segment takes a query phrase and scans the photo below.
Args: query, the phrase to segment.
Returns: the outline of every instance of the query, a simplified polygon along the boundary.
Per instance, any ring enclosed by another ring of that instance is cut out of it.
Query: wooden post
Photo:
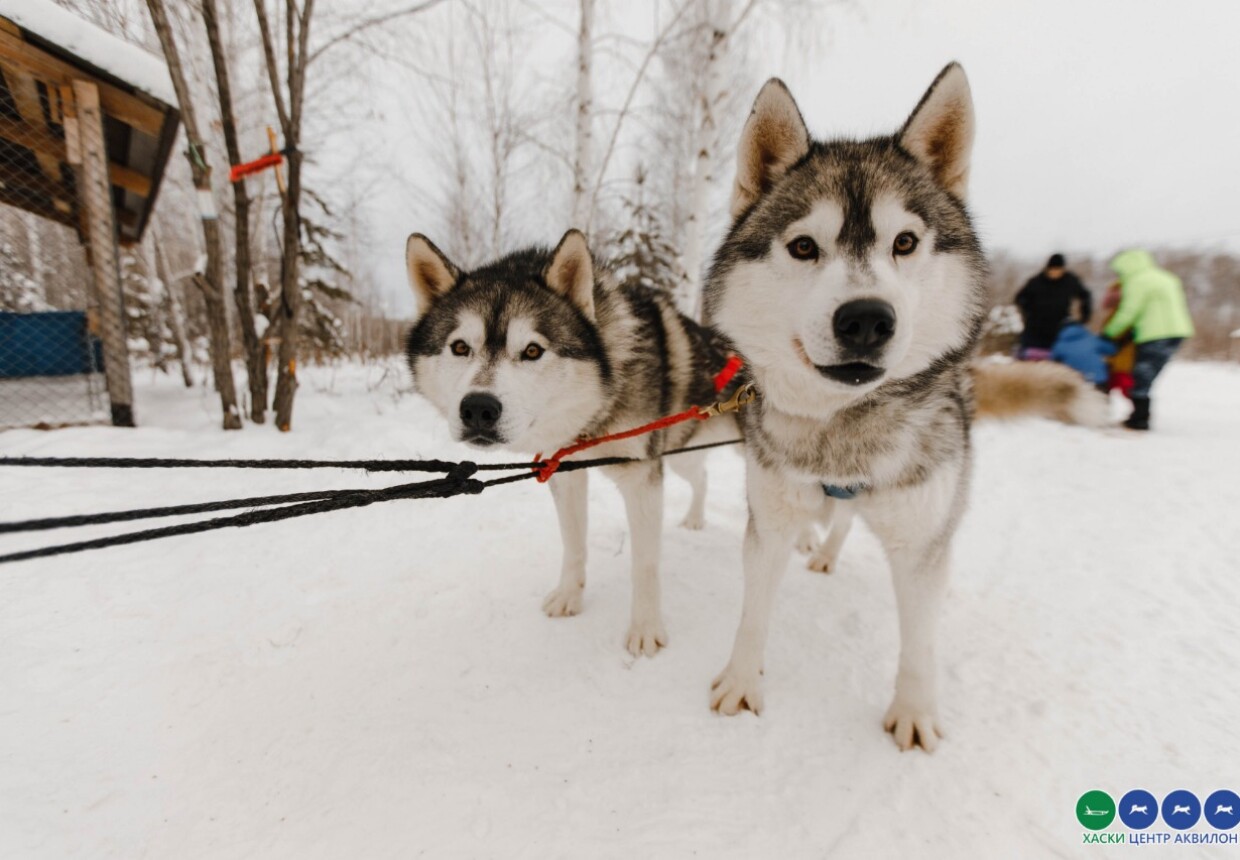
[[[112,423],[116,426],[134,427],[132,387],[127,347],[112,198],[98,87],[89,81],[74,81],[72,87],[77,141],[67,147],[70,157],[78,156],[77,189],[84,216],[89,261],[93,276],[95,298],[101,323],[106,382],[111,408]]]

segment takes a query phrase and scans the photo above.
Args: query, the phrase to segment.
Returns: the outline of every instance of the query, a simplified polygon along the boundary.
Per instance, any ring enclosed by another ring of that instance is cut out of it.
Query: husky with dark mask
[[[646,288],[616,285],[609,271],[593,259],[584,235],[571,229],[554,250],[536,248],[519,251],[471,271],[462,271],[420,233],[407,242],[407,272],[418,303],[419,317],[407,339],[407,355],[416,388],[444,415],[455,438],[480,448],[501,447],[524,454],[551,453],[578,440],[627,430],[694,406],[706,406],[733,389],[716,394],[713,379],[729,358],[722,340],[680,313],[666,294]],[[658,575],[663,513],[663,451],[736,437],[736,425],[730,416],[679,424],[657,432],[592,448],[586,457],[631,457],[635,462],[601,468],[622,492],[632,537],[633,615],[625,644],[631,654],[652,656],[667,642]],[[581,612],[587,556],[587,470],[556,473],[549,481],[561,528],[563,551],[560,584],[548,594],[542,606],[549,616],[569,616]],[[692,503],[683,525],[694,530],[703,527],[706,484],[704,451],[668,457],[667,464],[692,485]]]
[[[712,685],[711,706],[725,714],[763,709],[764,654],[776,589],[799,531],[831,505],[846,505],[863,518],[883,543],[894,577],[902,641],[894,697],[884,721],[900,747],[933,750],[940,739],[935,631],[948,578],[950,546],[969,497],[970,427],[974,410],[971,362],[986,316],[985,259],[965,204],[975,125],[970,91],[963,69],[953,64],[943,70],[898,134],[865,140],[813,141],[784,83],[773,79],[761,90],[742,134],[731,206],[734,222],[713,263],[704,292],[707,320],[736,346],[760,395],[743,413],[750,517],[743,548],[745,603],[731,659]]]

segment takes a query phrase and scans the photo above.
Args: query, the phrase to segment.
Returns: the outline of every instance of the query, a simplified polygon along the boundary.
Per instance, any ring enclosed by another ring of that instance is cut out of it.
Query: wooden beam
[[[63,181],[53,182],[41,174],[20,170],[9,163],[0,163],[0,186],[15,194],[25,194],[31,198],[45,200],[60,211],[73,212],[71,197]]]
[[[128,167],[109,161],[108,168],[110,183],[144,198],[149,197],[151,190],[151,179],[139,172]]]
[[[89,243],[88,238],[90,234],[89,214],[85,206],[81,204],[84,192],[80,186],[83,177],[81,135],[73,85],[62,85],[60,89],[63,111],[63,124],[66,146],[66,161],[74,172],[79,203],[78,209],[78,231],[79,240],[87,251],[87,262],[90,266]]]
[[[40,156],[66,162],[70,161],[65,142],[51,133],[23,121],[0,118],[0,138],[30,149]],[[111,183],[142,197],[149,197],[151,190],[151,179],[138,171],[115,162],[108,162],[108,172]]]
[[[99,90],[93,82],[77,81],[72,85],[81,142],[82,167],[79,173],[77,187],[89,221],[88,247],[102,329],[106,384],[108,389],[113,425],[134,426],[132,386],[128,355],[113,207]]]
[[[148,104],[141,96],[128,93],[117,87],[94,78],[89,73],[39,49],[0,27],[0,59],[22,68],[35,77],[52,84],[70,84],[75,80],[90,78],[97,87],[102,108],[107,115],[158,139],[165,120],[165,111]]]
[[[78,221],[75,213],[72,209],[68,212],[61,212],[53,206],[41,199],[32,197],[22,189],[17,190],[7,187],[0,187],[0,204],[7,204],[59,223],[72,227],[78,227]]]
[[[47,125],[38,91],[38,85],[35,78],[23,69],[13,66],[0,64],[17,110],[22,119],[27,123],[37,128],[43,128]],[[52,155],[42,152],[36,152],[36,157],[41,169],[49,181],[56,183],[60,182],[60,160]],[[49,102],[54,99],[55,87],[48,87]]]

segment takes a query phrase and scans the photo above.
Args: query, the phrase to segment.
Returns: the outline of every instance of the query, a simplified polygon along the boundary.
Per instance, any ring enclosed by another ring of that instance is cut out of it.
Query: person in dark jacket
[[[1064,255],[1057,253],[1049,258],[1046,268],[1026,284],[1017,295],[1015,301],[1024,321],[1024,327],[1019,340],[1018,358],[1022,360],[1044,360],[1050,358],[1050,353],[1059,335],[1061,324],[1071,313],[1074,300],[1080,303],[1080,323],[1088,323],[1092,313],[1092,297],[1089,291],[1074,274],[1066,270]]]

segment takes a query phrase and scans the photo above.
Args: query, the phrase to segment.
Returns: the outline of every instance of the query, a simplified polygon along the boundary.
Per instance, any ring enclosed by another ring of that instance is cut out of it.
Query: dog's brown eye
[[[465,357],[469,355],[471,351],[469,345],[464,341],[458,339],[452,343],[450,348],[453,355]]]
[[[893,243],[893,254],[897,256],[906,256],[912,253],[917,248],[919,240],[916,235],[911,232],[906,231],[898,234]]]
[[[799,236],[787,245],[787,249],[792,257],[799,260],[814,260],[818,258],[819,254],[819,249],[815,241],[811,238],[807,236]]]
[[[535,361],[543,356],[545,349],[536,343],[530,343],[524,350],[522,354],[522,360]]]

